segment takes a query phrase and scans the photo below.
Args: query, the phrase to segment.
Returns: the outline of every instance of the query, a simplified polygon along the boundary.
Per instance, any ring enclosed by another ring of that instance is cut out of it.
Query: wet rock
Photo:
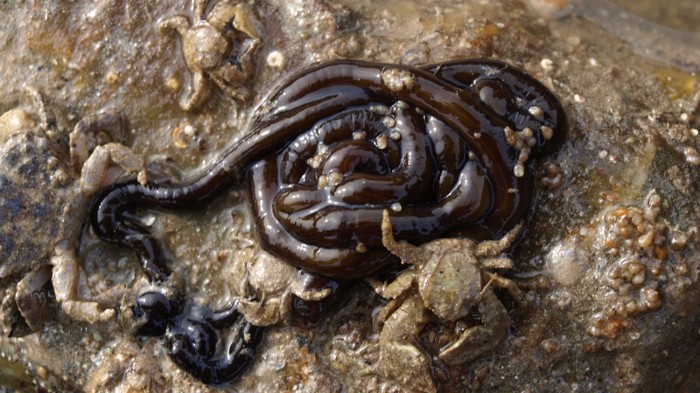
[[[69,159],[55,151],[54,139],[31,130],[41,129],[42,121],[30,110],[15,110],[15,103],[3,99],[25,84],[33,84],[74,113],[94,113],[107,106],[118,108],[131,123],[126,140],[146,162],[159,161],[180,179],[211,161],[242,132],[249,111],[285,73],[317,61],[341,57],[421,65],[453,58],[485,56],[504,60],[522,67],[552,89],[564,103],[573,129],[562,149],[540,168],[538,203],[524,240],[510,257],[515,264],[506,274],[526,292],[527,306],[518,305],[504,293],[495,291],[512,322],[512,330],[500,346],[477,361],[455,367],[434,363],[429,377],[443,392],[582,391],[651,392],[677,388],[692,391],[698,384],[699,322],[698,239],[700,173],[697,169],[699,92],[696,75],[674,68],[684,57],[660,63],[636,54],[625,36],[607,31],[592,19],[569,16],[551,19],[560,9],[546,1],[450,2],[267,1],[250,4],[260,21],[261,46],[256,71],[246,83],[252,93],[248,100],[234,100],[214,89],[196,115],[183,111],[178,104],[189,77],[187,65],[173,42],[157,34],[158,21],[188,10],[165,2],[64,2],[33,5],[0,3],[0,47],[3,51],[0,132],[0,286],[3,298],[0,310],[6,327],[22,315],[16,301],[16,281],[49,262],[57,239],[65,235],[60,221],[78,177],[63,167]],[[411,390],[379,373],[379,327],[374,325],[377,310],[387,305],[369,287],[357,286],[345,304],[311,329],[278,324],[270,328],[252,368],[231,385],[238,391],[297,390],[398,392]],[[208,390],[174,365],[155,341],[133,344],[116,317],[94,325],[58,318],[38,332],[21,339],[0,338],[1,365],[19,369],[12,379],[50,389],[153,389]],[[148,224],[172,251],[172,266],[185,272],[185,295],[216,308],[228,304],[243,285],[233,268],[257,246],[239,190],[233,190],[208,207],[189,214],[148,213]],[[135,289],[137,267],[131,253],[95,243],[89,232],[74,231],[72,241],[82,240],[78,261],[83,279],[100,293],[123,284],[127,293]],[[431,323],[416,338],[418,345],[439,350],[442,338],[463,327]],[[172,140],[184,123],[189,127],[185,144]],[[266,283],[264,273],[256,272],[258,283]],[[77,353],[67,363],[64,353]],[[124,295],[125,310],[132,299]]]

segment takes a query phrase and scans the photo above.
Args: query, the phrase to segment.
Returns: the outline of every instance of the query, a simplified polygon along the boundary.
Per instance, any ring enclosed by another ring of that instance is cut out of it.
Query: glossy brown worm
[[[469,236],[477,239],[498,238],[529,212],[533,197],[533,171],[527,169],[529,156],[550,151],[562,141],[567,127],[565,114],[556,98],[542,84],[511,65],[491,60],[462,60],[421,68],[354,61],[336,61],[312,67],[288,78],[275,89],[258,109],[248,133],[225,153],[220,161],[193,182],[178,186],[125,184],[116,186],[102,194],[95,203],[91,220],[101,238],[126,245],[139,252],[144,267],[153,279],[165,279],[168,270],[155,253],[155,242],[145,229],[125,219],[122,212],[138,204],[166,208],[201,205],[247,176],[249,197],[262,247],[292,264],[332,277],[359,277],[383,267],[390,255],[382,246],[379,230],[383,208],[393,208],[392,222],[397,238],[420,244],[442,236]]]

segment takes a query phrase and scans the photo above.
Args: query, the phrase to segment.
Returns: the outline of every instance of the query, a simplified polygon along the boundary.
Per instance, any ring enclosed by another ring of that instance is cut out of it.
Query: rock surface
[[[531,392],[618,392],[697,391],[700,387],[697,358],[700,353],[699,255],[700,191],[700,80],[683,58],[651,59],[638,54],[640,45],[659,41],[621,35],[574,2],[537,0],[526,2],[513,0],[452,2],[269,0],[247,4],[260,29],[262,43],[247,102],[228,97],[215,87],[200,111],[186,112],[177,105],[191,79],[176,40],[158,35],[157,22],[176,14],[194,15],[189,3],[102,1],[1,3],[0,114],[18,107],[17,91],[32,85],[51,101],[70,125],[89,114],[116,107],[130,123],[127,144],[148,162],[156,162],[160,171],[181,178],[210,162],[244,130],[248,114],[280,76],[314,62],[346,57],[393,63],[422,64],[463,57],[489,57],[511,62],[538,78],[556,93],[565,106],[571,125],[567,142],[549,162],[541,163],[539,199],[525,238],[511,256],[515,264],[512,277],[527,293],[528,307],[517,306],[502,294],[514,325],[506,341],[491,353],[463,366],[433,368],[433,381],[442,391]],[[37,332],[20,338],[0,337],[0,385],[10,390],[34,391],[37,385],[56,391],[172,391],[211,390],[175,367],[156,340],[137,341],[121,327],[120,317],[91,325],[58,314]],[[346,303],[313,329],[277,325],[268,329],[256,361],[231,387],[237,391],[410,392],[413,369],[394,381],[378,373],[379,336],[372,317],[385,302],[366,285],[356,285]],[[0,295],[12,290],[25,273],[47,264],[57,238],[67,185],[50,179],[57,165],[41,137],[26,134],[0,138]],[[167,244],[185,277],[188,296],[214,308],[223,308],[237,294],[234,261],[253,256],[256,242],[248,224],[248,209],[239,199],[239,190],[232,190],[205,209],[182,213],[151,213],[153,232]],[[98,242],[88,229],[79,240],[80,261],[93,288],[101,289],[122,285],[137,292],[138,263],[131,253]],[[442,327],[429,325],[420,338],[426,347]]]

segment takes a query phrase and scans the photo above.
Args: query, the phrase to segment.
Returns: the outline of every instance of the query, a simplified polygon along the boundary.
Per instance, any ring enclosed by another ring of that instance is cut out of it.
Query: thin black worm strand
[[[477,239],[498,238],[530,211],[533,195],[533,171],[516,171],[532,155],[549,152],[565,137],[566,117],[554,95],[532,77],[504,63],[490,60],[463,60],[421,68],[350,61],[336,61],[313,67],[289,78],[273,91],[258,109],[249,132],[210,169],[190,184],[178,186],[125,184],[113,187],[98,198],[91,219],[100,238],[130,247],[138,253],[143,267],[152,280],[164,280],[169,273],[148,231],[124,215],[128,208],[141,205],[168,208],[203,205],[248,174],[249,196],[262,246],[292,264],[333,277],[358,277],[383,267],[389,256],[382,246],[379,230],[382,210],[393,206],[392,222],[397,238],[422,243],[444,235],[467,235]]]

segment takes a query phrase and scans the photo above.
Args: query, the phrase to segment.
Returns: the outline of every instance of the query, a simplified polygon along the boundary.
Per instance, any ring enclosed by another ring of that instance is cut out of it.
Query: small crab
[[[411,367],[417,364],[397,364],[397,362],[415,362],[421,351],[412,345],[414,338],[430,320],[428,309],[443,322],[455,322],[467,316],[473,307],[477,308],[481,316],[481,324],[465,328],[456,340],[442,348],[437,357],[447,365],[462,364],[473,360],[498,346],[505,338],[510,320],[506,309],[491,290],[493,285],[505,288],[518,303],[525,303],[524,295],[514,282],[490,272],[486,269],[506,269],[514,267],[512,260],[498,256],[511,245],[522,229],[522,225],[518,225],[499,240],[478,242],[468,239],[448,238],[440,239],[418,246],[395,240],[388,211],[385,210],[382,223],[382,239],[384,246],[406,264],[413,265],[389,284],[368,280],[380,296],[392,300],[379,318],[386,318],[380,337],[380,367],[390,374],[392,370],[399,370],[403,367]],[[392,354],[410,351],[415,356],[393,356]],[[419,366],[427,369],[429,363],[426,358]],[[402,314],[398,317],[394,316],[397,312]]]
[[[111,342],[100,363],[87,373],[84,391],[89,393],[104,392],[147,392],[168,391],[167,387],[172,385],[172,375],[165,370],[161,357],[157,356],[159,348],[155,341],[145,343],[142,347],[132,340],[124,338],[117,342]]]
[[[245,316],[246,320],[258,326],[269,326],[279,322],[290,323],[293,319],[293,301],[295,297],[307,302],[317,302],[327,299],[335,292],[331,287],[324,285],[316,286],[314,282],[317,276],[311,273],[296,268],[264,251],[254,249],[252,258],[247,261],[238,263],[234,268],[235,274],[245,279],[239,281],[240,283],[237,291],[240,297],[238,301],[238,310]]]
[[[114,184],[123,174],[135,175],[141,185],[146,183],[146,173],[143,159],[135,154],[127,147],[122,144],[124,140],[125,121],[119,113],[112,111],[105,111],[87,116],[79,121],[69,135],[70,157],[70,162],[75,172],[80,172],[80,190],[86,196],[90,196],[109,185]]]
[[[195,0],[195,15],[197,19],[193,24],[185,15],[178,15],[165,19],[158,24],[158,29],[161,35],[174,30],[181,36],[183,54],[187,66],[192,75],[192,90],[189,96],[180,103],[181,108],[186,111],[195,109],[202,105],[210,89],[207,79],[213,80],[226,95],[238,100],[245,100],[249,94],[248,88],[243,85],[253,72],[254,57],[261,44],[261,40],[251,16],[253,12],[241,4],[233,5],[225,1],[218,1],[205,18],[205,9],[209,0]],[[242,39],[238,35],[242,33],[248,39]],[[242,48],[237,48],[239,42]]]
[[[0,306],[0,330],[7,335],[23,335],[40,328],[43,323],[54,316],[53,307],[57,303],[70,318],[93,323],[111,318],[115,312],[101,308],[103,304],[114,306],[120,296],[108,294],[93,296],[75,254],[75,242],[81,233],[92,195],[114,182],[117,176],[126,172],[141,173],[145,181],[142,161],[121,144],[123,136],[123,121],[120,114],[108,111],[88,116],[79,121],[70,135],[47,106],[41,94],[33,88],[27,88],[25,93],[27,104],[20,105],[0,116],[0,271],[2,302]]]
[[[423,328],[430,322],[430,313],[423,305],[419,296],[411,295],[396,302],[392,302],[385,308],[381,310],[378,319],[383,319],[383,325],[379,337],[380,358],[379,360],[380,372],[385,376],[416,392],[435,392],[436,390],[430,371],[431,359],[426,353],[413,344]]]

